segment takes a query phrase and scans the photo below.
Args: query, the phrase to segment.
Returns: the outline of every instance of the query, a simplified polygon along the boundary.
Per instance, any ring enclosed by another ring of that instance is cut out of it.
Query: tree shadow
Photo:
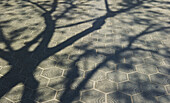
[[[28,94],[32,94],[31,98],[35,101],[38,96],[37,91],[39,83],[34,76],[34,72],[41,62],[58,52],[69,46],[70,46],[78,40],[90,34],[91,33],[101,29],[106,23],[106,19],[113,18],[118,15],[123,13],[128,12],[141,6],[145,3],[155,2],[154,0],[144,1],[138,0],[134,0],[134,2],[126,1],[128,0],[123,0],[123,3],[121,4],[124,8],[116,11],[112,11],[109,7],[108,1],[106,0],[104,1],[105,3],[106,14],[97,18],[92,19],[64,26],[60,26],[56,27],[56,23],[59,19],[64,18],[66,13],[67,13],[72,9],[77,8],[77,5],[73,3],[73,1],[62,2],[71,5],[65,9],[60,15],[56,15],[54,20],[52,16],[51,16],[55,11],[58,5],[58,1],[54,0],[49,11],[42,6],[35,2],[28,0],[24,0],[24,2],[27,2],[37,7],[43,11],[43,15],[45,26],[44,30],[39,34],[32,40],[25,43],[25,46],[15,51],[11,46],[12,41],[7,39],[1,28],[0,33],[1,38],[0,42],[2,42],[7,46],[4,50],[0,48],[0,57],[8,62],[9,65],[11,66],[9,71],[4,75],[0,79],[0,86],[1,93],[0,94],[0,98],[1,98],[14,87],[19,83],[23,83],[25,88],[24,89],[22,97],[21,102],[24,102]],[[147,49],[139,47],[133,47],[133,45],[139,38],[152,33],[160,31],[165,31],[170,28],[154,24],[147,25],[147,23],[143,25],[148,26],[143,31],[134,36],[123,35],[126,37],[122,39],[123,42],[125,38],[127,42],[128,40],[128,44],[123,48],[119,46],[111,46],[106,48],[111,48],[115,50],[115,52],[110,54],[99,52],[96,53],[96,49],[102,49],[107,47],[100,47],[91,49],[87,49],[90,44],[78,47],[77,48],[81,50],[86,51],[82,55],[78,56],[77,59],[72,62],[70,67],[71,69],[67,72],[66,77],[68,82],[65,82],[65,90],[59,98],[62,103],[70,103],[80,96],[80,91],[85,87],[87,83],[92,77],[100,68],[105,66],[110,61],[111,61],[117,64],[122,64],[122,60],[124,57],[124,53],[131,51],[139,51],[150,52],[157,55],[168,58],[167,53],[163,54],[158,52],[157,50]],[[52,36],[54,35],[55,29],[65,28],[89,22],[94,21],[92,26],[62,42],[54,47],[49,48],[48,45],[51,40]],[[90,56],[94,57],[97,55],[103,55],[104,59],[97,64],[86,76],[78,85],[75,89],[72,89],[71,86],[76,80],[80,76],[79,72],[79,68],[76,63],[81,60],[81,58]],[[123,68],[127,69],[128,68],[134,68],[130,66],[136,61],[132,61],[131,63],[123,65]],[[29,51],[29,48],[34,44],[39,42],[38,46],[32,51]],[[34,88],[34,92],[28,90],[26,87]],[[130,59],[132,57],[127,55],[126,59]],[[20,35],[14,35],[12,39],[16,38],[16,37]],[[141,23],[140,19],[135,22]],[[24,28],[18,31],[22,31],[26,28]],[[147,20],[144,22],[148,22]]]

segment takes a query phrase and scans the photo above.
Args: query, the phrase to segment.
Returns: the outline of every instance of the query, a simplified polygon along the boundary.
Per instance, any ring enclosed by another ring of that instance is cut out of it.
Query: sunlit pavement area
[[[170,0],[0,0],[0,103],[166,103],[170,102],[170,28]]]

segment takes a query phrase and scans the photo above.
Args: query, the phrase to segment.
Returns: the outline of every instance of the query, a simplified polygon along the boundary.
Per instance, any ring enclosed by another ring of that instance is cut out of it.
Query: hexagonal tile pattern
[[[54,99],[56,92],[56,91],[52,89],[45,87],[47,88],[41,88],[34,91],[34,95],[35,93],[37,98],[35,100],[39,102],[44,102],[49,100]]]
[[[116,70],[116,64],[114,62],[110,61],[109,61],[106,63],[107,64],[99,68],[101,70],[105,72],[114,71]]]
[[[58,0],[56,7],[55,4],[55,0],[0,0],[0,98],[0,103],[65,103],[169,103],[170,85],[170,60],[169,56],[170,46],[170,40],[169,29],[170,23],[168,18],[170,14],[169,5],[169,0],[150,0],[149,2],[140,0]],[[108,1],[110,12],[107,8],[106,1]],[[41,8],[43,12],[38,12]]]
[[[118,87],[121,92],[132,95],[142,92],[141,85],[133,82],[127,81],[128,82],[123,82],[118,84]]]
[[[147,83],[140,84],[142,85],[140,86],[143,92],[143,93],[147,94],[151,96],[159,96],[167,94],[166,93],[165,89],[163,85],[155,84],[147,82]]]
[[[72,83],[71,87],[72,89],[76,89],[80,84],[81,83],[84,81],[84,78],[78,78]],[[93,87],[93,81],[90,80],[88,81],[87,82],[82,88],[83,89],[87,89],[85,90],[89,89],[92,89]]]
[[[148,64],[141,64],[143,65],[138,65],[137,67],[137,71],[141,73],[147,74],[151,74],[156,73],[158,72],[156,67],[152,65]]]
[[[82,92],[82,96],[81,100],[84,102],[89,103],[104,103],[105,101],[105,95],[102,93],[98,91],[94,90],[87,90],[89,91]]]
[[[103,80],[107,77],[105,77],[105,73],[102,71],[97,71],[97,73],[96,71],[94,75],[92,75],[91,80],[98,81]],[[93,71],[88,71],[84,74],[87,75],[84,77],[88,77],[89,73],[93,73]]]
[[[150,81],[148,75],[143,74],[136,72],[134,73],[128,74],[129,80],[132,81],[137,82],[135,83],[140,82],[149,82]]]
[[[59,78],[51,79],[50,80],[50,81],[48,85],[50,87],[54,89],[59,90],[64,89],[65,85],[65,84],[68,80],[66,78],[62,77],[57,77]]]
[[[80,92],[77,91],[73,89],[71,89],[66,91],[64,90],[57,91],[56,99],[59,100],[61,101],[59,102],[65,103],[69,103],[71,101],[79,101],[80,99]]]
[[[117,84],[111,81],[107,80],[104,80],[96,82],[95,87],[97,89],[103,92],[107,93],[113,91],[111,92],[116,91],[117,91]]]
[[[123,64],[118,64],[117,69],[118,70],[120,71],[129,73],[130,72],[134,72],[135,71],[135,67],[133,65],[125,63],[121,63]]]
[[[64,70],[64,74],[63,75],[68,78],[79,77],[84,77],[85,73],[85,71],[81,70],[74,70],[76,71],[68,70]]]
[[[134,103],[157,103],[157,101],[155,97],[149,95],[149,94],[141,93],[143,94],[139,94],[132,96],[132,98]]]
[[[54,67],[53,68],[49,68],[43,71],[42,74],[42,75],[46,77],[51,78],[57,77],[62,75],[63,72],[64,71],[58,68]]]
[[[55,67],[56,65],[55,66],[56,61],[49,59],[47,59],[43,61],[39,64],[39,67],[46,69],[45,68]]]
[[[16,102],[20,100],[21,98],[25,99],[28,98],[26,99],[30,98],[31,94],[32,94],[32,90],[29,89],[24,87],[24,85],[19,85],[21,84],[18,85],[13,88],[12,89],[12,90],[5,95],[5,97],[10,99],[11,100]],[[24,91],[24,95],[22,95],[23,93]]]
[[[132,103],[131,100],[130,96],[127,95],[120,92],[113,92],[115,93],[111,93],[107,95],[107,103]]]
[[[127,79],[127,75],[125,73],[117,71],[112,71],[114,72],[107,73],[107,79],[112,81],[119,82],[126,81]]]
[[[166,85],[170,84],[170,76],[165,75],[161,74],[154,74],[149,77],[151,77],[151,81],[155,83],[161,84],[162,85]]]
[[[48,79],[41,76],[37,76],[34,78],[31,77],[26,80],[25,85],[30,88],[33,89],[42,88],[46,87],[49,80]],[[37,86],[38,86],[38,87],[37,88]]]
[[[165,74],[170,75],[170,68],[169,70],[170,66],[163,65],[165,66],[158,66],[158,71],[161,73]]]

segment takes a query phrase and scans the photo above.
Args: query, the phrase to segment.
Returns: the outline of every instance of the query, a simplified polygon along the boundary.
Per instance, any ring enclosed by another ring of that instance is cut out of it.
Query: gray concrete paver
[[[56,0],[57,4],[52,4],[54,0],[0,0],[0,103],[85,103],[168,103],[170,100],[169,96],[170,90],[170,76],[170,62],[169,56],[170,47],[169,24],[170,13],[169,8],[170,8],[168,0],[86,0]]]

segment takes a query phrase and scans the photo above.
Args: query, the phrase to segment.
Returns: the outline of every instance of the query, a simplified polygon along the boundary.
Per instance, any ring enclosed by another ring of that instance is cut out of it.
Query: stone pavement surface
[[[170,0],[0,0],[0,103],[166,103],[170,102],[170,28]]]

